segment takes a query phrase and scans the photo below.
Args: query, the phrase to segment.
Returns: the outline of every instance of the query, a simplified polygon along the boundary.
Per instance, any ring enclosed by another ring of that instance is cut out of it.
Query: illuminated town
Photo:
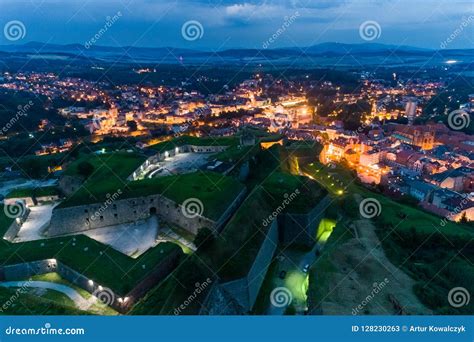
[[[8,39],[15,31],[4,30],[9,44],[0,45],[0,311],[4,315],[104,315],[191,316],[263,315],[363,316],[376,315],[468,316],[474,314],[474,252],[474,96],[474,49],[449,47],[451,34],[441,46],[416,41],[395,45],[366,36],[364,25],[376,31],[380,25],[369,20],[333,31],[341,42],[317,41],[307,34],[310,19],[300,26],[307,12],[287,12],[260,41],[254,41],[254,31],[224,38],[219,23],[174,20],[168,31],[156,31],[137,46],[128,41],[139,18],[126,17],[135,10],[132,6],[106,18],[102,28],[89,28],[93,35],[77,32],[83,43],[72,41],[77,20],[89,22],[84,12],[67,25],[71,36],[42,43],[24,38]],[[224,17],[259,10],[257,5],[228,6]],[[284,40],[292,24],[300,28],[294,38],[305,39],[304,45]],[[274,7],[256,14],[259,24]],[[248,25],[240,18],[230,25]],[[16,30],[23,26],[12,20]]]
[[[90,133],[93,141],[100,141],[105,136],[128,137],[141,137],[137,147],[142,148],[183,135],[204,136],[231,136],[244,127],[252,127],[283,135],[294,140],[313,140],[324,145],[319,160],[325,165],[343,162],[346,167],[355,171],[362,183],[382,186],[387,196],[411,196],[420,201],[426,210],[444,216],[458,206],[474,189],[474,176],[472,172],[472,137],[465,133],[451,130],[444,124],[433,122],[423,125],[414,124],[415,119],[421,115],[423,106],[446,86],[441,82],[416,80],[408,82],[397,79],[396,87],[387,87],[379,80],[368,79],[367,75],[361,74],[362,86],[358,92],[344,93],[330,82],[320,84],[304,80],[293,82],[258,74],[222,94],[203,95],[197,91],[186,91],[179,87],[111,86],[105,83],[95,83],[77,78],[60,79],[53,73],[6,74],[0,86],[5,89],[28,92],[51,101],[59,99],[92,104],[87,106],[70,106],[58,109],[59,114],[69,121],[78,123]],[[361,116],[360,126],[353,130],[347,130],[337,116],[341,106],[353,104],[363,100],[372,103],[370,110]],[[334,92],[333,103],[336,108],[322,116],[318,116],[319,103],[310,103],[307,96],[316,86]],[[45,145],[35,151],[36,156],[69,151],[78,141],[69,140]],[[474,209],[468,205],[450,218],[457,221],[463,218],[469,221],[474,220]],[[467,103],[459,105],[470,113],[474,113],[474,94],[469,96]],[[171,134],[155,138],[151,132],[159,126]],[[49,124],[47,120],[42,120],[37,131],[44,130]],[[395,123],[402,118],[409,121],[405,124]]]

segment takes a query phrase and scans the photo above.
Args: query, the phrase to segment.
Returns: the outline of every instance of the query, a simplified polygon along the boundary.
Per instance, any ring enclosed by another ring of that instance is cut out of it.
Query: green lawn
[[[172,243],[161,243],[136,259],[131,258],[109,247],[83,235],[79,235],[13,244],[2,239],[0,243],[0,265],[8,265],[31,261],[54,258],[102,285],[111,288],[118,293],[124,295],[134,287],[140,280],[144,278],[153,267],[164,261],[169,254],[177,250],[181,253],[180,247]],[[3,207],[0,207],[0,231],[3,236],[11,219],[7,219],[4,214]]]
[[[401,233],[407,233],[412,227],[416,228],[417,232],[424,234],[440,233],[446,236],[469,236],[473,237],[473,230],[469,226],[449,221],[446,222],[444,226],[440,225],[443,218],[430,213],[426,212],[421,209],[392,200],[381,194],[373,192],[357,185],[351,186],[351,193],[358,193],[364,198],[375,198],[381,203],[381,214],[376,219],[377,226],[383,226],[390,223]],[[358,215],[358,207],[353,209],[357,211]]]
[[[29,279],[36,281],[43,281],[65,285],[72,288],[81,295],[84,299],[88,300],[93,296],[89,292],[77,286],[62,278],[58,273],[52,272],[53,273],[48,273],[34,276]],[[103,315],[117,315],[117,312],[109,306],[94,304],[87,310],[89,313]],[[72,305],[68,305],[74,307],[75,305],[68,297],[61,293],[58,293],[70,300]]]
[[[146,160],[145,156],[137,153],[119,152],[112,152],[114,153],[94,154],[88,154],[84,155],[70,164],[64,172],[65,175],[74,176],[79,176],[78,165],[84,162],[88,162],[94,166],[94,171],[87,181],[97,183],[109,179],[112,175],[119,179],[125,179]]]
[[[29,294],[49,301],[54,302],[55,305],[71,307],[72,308],[76,308],[75,302],[63,293],[55,290],[49,289],[45,289],[29,287],[24,291]]]
[[[161,194],[173,200],[179,204],[189,198],[198,198],[203,203],[204,209],[204,216],[214,219],[218,219],[223,212],[243,188],[243,185],[231,177],[227,177],[217,173],[197,171],[198,172],[187,174],[161,177],[128,182],[119,184],[107,181],[94,183],[92,187],[88,181],[85,186],[63,202],[60,207],[67,207],[84,204],[102,202],[107,199],[107,195],[121,190],[120,199],[146,196],[156,194]]]
[[[317,312],[321,299],[325,298],[333,289],[331,286],[331,278],[335,272],[341,272],[337,270],[332,261],[333,254],[337,247],[343,244],[353,237],[352,232],[341,222],[334,227],[325,244],[321,254],[317,259],[310,269],[309,273],[308,300],[308,305],[310,312]]]
[[[361,198],[373,198],[380,202],[381,208],[381,214],[372,220],[376,227],[376,231],[387,255],[392,263],[400,267],[417,282],[414,291],[424,304],[438,314],[472,314],[474,310],[473,302],[459,309],[455,309],[446,302],[449,290],[456,287],[472,288],[474,269],[474,256],[472,252],[474,240],[474,232],[470,226],[444,220],[415,206],[395,201],[379,193],[371,191],[353,181],[353,178],[349,171],[339,166],[331,169],[316,162],[304,168],[305,172],[337,196],[340,184],[345,188],[342,198],[343,202],[340,213],[345,220],[361,219],[358,205],[353,195],[357,195]],[[313,308],[317,305],[317,298],[321,298],[327,291],[328,278],[334,270],[331,261],[332,242],[337,241],[341,234],[349,236],[349,232],[341,225],[337,225],[329,239],[323,254],[319,259],[316,266],[316,285],[310,287]],[[338,244],[346,239],[339,240]]]
[[[252,166],[249,178],[246,183],[247,187],[251,190],[247,197],[218,237],[207,246],[190,256],[162,283],[155,288],[133,308],[132,314],[173,314],[173,310],[183,302],[192,291],[193,285],[196,281],[201,282],[208,276],[217,273],[223,282],[239,278],[247,274],[260,248],[269,226],[264,226],[263,221],[297,189],[301,192],[285,207],[293,212],[306,212],[315,206],[328,193],[316,183],[304,177],[294,176],[280,171],[279,147],[275,146],[270,149],[260,151],[255,157],[255,161],[251,161]],[[198,303],[194,302],[191,306],[187,308],[185,313],[197,314],[199,307]]]
[[[268,201],[268,196],[260,186],[245,200],[231,220],[226,226],[210,249],[206,251],[205,257],[224,281],[239,278],[243,276],[247,273],[255,258],[265,237],[269,227],[263,225],[263,221],[272,213],[274,209]]]
[[[3,303],[0,307],[0,315],[84,315],[89,313],[75,308],[69,305],[64,305],[64,301],[61,300],[62,304],[51,299],[51,293],[48,294],[49,298],[43,298],[27,293],[20,293],[15,290],[16,289],[0,287],[0,303]],[[57,300],[56,295],[54,295]]]
[[[255,155],[260,149],[259,145],[247,146],[234,145],[221,152],[217,153],[214,157],[218,160],[225,162],[235,163],[239,163],[247,160]]]
[[[243,203],[211,248],[206,253],[206,257],[224,280],[236,279],[247,274],[261,246],[270,225],[265,226],[263,222],[278,208],[284,208],[281,212],[306,213],[316,206],[326,193],[317,183],[311,181],[304,177],[295,176],[280,172],[274,172],[261,185],[256,187]],[[287,205],[284,201],[293,198],[292,194],[296,195]]]
[[[305,177],[297,176],[282,172],[274,172],[269,175],[261,185],[266,193],[270,195],[268,200],[273,208],[280,206],[285,199],[289,199],[289,204],[285,204],[285,212],[298,213],[307,213],[317,205],[327,193],[327,191],[315,182]]]
[[[310,164],[300,167],[303,174],[307,176],[316,181],[326,188],[331,194],[340,196],[346,194],[350,191],[350,185],[353,181],[353,177],[351,176],[350,171],[346,170],[339,166],[333,169],[322,164],[319,162],[315,161]]]
[[[106,154],[89,154],[82,157],[71,164],[65,171],[65,175],[72,176],[80,176],[78,166],[83,162],[87,162],[94,166],[93,173],[89,176],[79,190],[62,202],[58,207],[66,207],[89,203],[104,202],[108,193],[110,195],[120,191],[125,191],[125,186],[129,182],[125,179],[146,160],[145,156],[136,153],[118,152]]]
[[[48,186],[46,187],[30,188],[16,189],[10,192],[6,197],[7,198],[18,198],[31,197],[54,196],[59,195],[59,191],[58,187],[54,186]]]
[[[177,314],[184,315],[194,315],[198,314],[200,308],[212,284],[213,275],[208,265],[204,264],[201,258],[192,255],[184,259],[184,260],[172,274],[164,281],[147,293],[148,294],[134,306],[130,313],[132,315],[173,315]],[[200,284],[204,284],[209,277],[211,280],[201,293],[197,294],[194,299],[189,300],[190,296],[194,294],[196,289]],[[177,313],[175,310],[181,306],[182,304],[185,308]]]
[[[65,285],[70,287],[74,289],[82,296],[86,299],[90,298],[91,294],[85,290],[77,286],[62,278],[59,274],[55,272],[54,272],[43,274],[32,276],[30,279],[34,281],[43,281],[55,283]]]

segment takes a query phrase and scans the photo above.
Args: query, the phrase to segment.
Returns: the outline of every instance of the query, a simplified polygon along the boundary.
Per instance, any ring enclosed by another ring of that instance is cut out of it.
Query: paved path
[[[45,181],[34,180],[24,179],[16,179],[9,181],[1,182],[0,189],[0,195],[5,196],[13,190],[17,189],[30,188],[34,188],[50,186],[57,184],[57,179],[53,179]]]
[[[165,241],[167,236],[168,237],[173,241],[174,240],[179,242],[190,249],[194,252],[198,249],[197,248],[194,243],[187,240],[173,231],[169,228],[167,227],[163,227],[160,231],[160,238],[163,238]]]
[[[93,303],[94,305],[94,300],[88,300],[83,297],[74,289],[68,286],[51,282],[41,281],[10,281],[6,282],[1,282],[0,286],[7,287],[23,288],[26,289],[31,287],[36,288],[40,288],[54,290],[60,292],[64,294],[72,300],[73,300],[77,307],[82,310],[87,310]]]
[[[81,233],[104,244],[108,245],[122,253],[134,258],[138,257],[149,249],[156,245],[156,238],[159,227],[158,219],[154,214],[150,218],[130,223],[121,224],[117,225],[89,230]]]
[[[30,207],[30,212],[26,220],[22,225],[18,233],[13,242],[13,243],[31,241],[43,239],[42,233],[49,224],[52,214],[53,209],[58,203],[48,204],[37,206]]]

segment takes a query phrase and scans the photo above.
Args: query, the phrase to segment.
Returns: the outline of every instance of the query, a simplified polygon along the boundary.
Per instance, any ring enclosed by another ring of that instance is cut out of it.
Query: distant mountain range
[[[364,62],[364,59],[382,57],[395,57],[409,59],[436,56],[437,59],[444,58],[459,58],[467,62],[472,62],[474,58],[474,49],[457,50],[453,49],[436,50],[405,46],[390,45],[374,43],[348,44],[329,42],[301,48],[295,47],[268,49],[257,49],[239,48],[223,50],[218,52],[168,47],[151,48],[143,47],[111,47],[94,45],[87,48],[80,44],[70,44],[66,45],[48,44],[37,42],[32,42],[24,44],[6,45],[0,46],[0,57],[14,54],[59,55],[91,58],[106,61],[152,63],[156,62],[171,63],[175,62],[204,61],[216,62],[220,59],[229,62],[264,62],[268,60],[284,61],[309,58],[324,58],[328,59],[335,58],[342,60],[346,59],[348,64],[351,57]]]

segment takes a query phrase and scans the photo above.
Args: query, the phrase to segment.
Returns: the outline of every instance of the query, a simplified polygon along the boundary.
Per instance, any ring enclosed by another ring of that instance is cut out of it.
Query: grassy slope
[[[148,251],[135,260],[109,247],[83,235],[79,235],[13,244],[2,239],[0,243],[0,265],[8,265],[37,260],[55,258],[104,286],[112,288],[120,294],[124,294],[130,290],[156,265],[163,261],[169,253],[175,250],[181,250],[177,245],[170,243],[162,243]],[[6,218],[2,207],[0,207],[0,232],[3,236],[11,220]]]
[[[310,268],[310,281],[308,291],[308,305],[311,311],[318,307],[320,299],[327,297],[325,296],[333,290],[330,286],[330,281],[333,273],[337,271],[334,266],[331,260],[332,258],[332,254],[336,248],[344,243],[353,237],[352,233],[341,223],[335,226],[325,245],[321,254],[314,265]]]
[[[138,197],[160,193],[179,203],[191,197],[199,198],[204,203],[204,215],[217,220],[225,209],[243,188],[242,184],[231,178],[216,173],[199,171],[195,173],[162,177],[129,182],[125,179],[145,160],[143,156],[131,153],[114,153],[101,155],[88,155],[81,158],[69,166],[65,174],[73,176],[78,174],[77,167],[82,161],[87,161],[94,166],[94,171],[79,190],[60,204],[59,208],[106,201],[107,195],[121,191],[120,199]]]
[[[112,152],[114,153],[96,154],[88,154],[84,155],[69,165],[63,174],[73,176],[79,176],[78,165],[83,162],[88,162],[94,166],[94,173],[89,177],[88,181],[95,182],[106,180],[110,177],[111,173],[119,179],[124,179],[130,175],[133,171],[145,161],[146,157],[137,153],[119,152]]]
[[[314,163],[303,169],[335,195],[342,183],[345,194],[358,194],[365,198],[375,198],[380,202],[382,210],[380,216],[373,221],[377,228],[377,233],[391,262],[400,267],[418,282],[414,290],[423,303],[439,314],[447,314],[474,313],[474,308],[472,304],[463,308],[454,310],[448,305],[447,296],[450,289],[459,286],[470,288],[474,280],[472,276],[474,272],[474,256],[472,252],[474,235],[471,227],[447,221],[443,227],[441,223],[441,218],[414,207],[399,203],[388,198],[381,194],[370,191],[365,188],[354,183],[349,172],[339,166],[334,169],[328,168],[318,163]],[[344,236],[350,234],[343,225],[337,225],[328,241],[325,251],[318,262],[317,273],[318,282],[309,288],[313,293],[315,298],[320,298],[327,291],[325,278],[330,277],[332,265],[330,261],[331,251],[331,242],[339,244],[346,240]],[[340,212],[347,219],[356,219],[360,218],[358,205],[346,195]],[[337,239],[343,234],[343,239]]]
[[[10,192],[6,197],[7,198],[16,198],[29,197],[33,197],[52,196],[59,195],[59,189],[55,186],[48,186],[46,187],[30,188],[16,189]]]
[[[65,207],[83,204],[84,203],[92,203],[106,200],[106,195],[115,193],[119,190],[123,191],[127,182],[126,178],[145,161],[146,157],[134,153],[130,153],[116,152],[118,153],[102,154],[98,155],[90,154],[83,156],[70,165],[65,171],[65,175],[70,176],[79,176],[78,165],[83,162],[88,162],[94,166],[94,170],[78,191],[61,203],[58,207]]]
[[[223,280],[235,279],[245,274],[253,262],[268,228],[263,226],[262,222],[285,199],[284,194],[290,194],[298,188],[301,192],[289,208],[295,211],[304,212],[315,206],[326,192],[315,183],[303,177],[298,177],[280,172],[278,150],[278,146],[269,150],[262,151],[256,156],[257,162],[247,182],[247,187],[254,188],[221,233],[206,249],[200,249],[193,255],[187,258],[168,279],[155,288],[133,308],[132,314],[173,314],[174,309],[180,305],[193,292],[194,282],[201,282],[214,273],[218,273]],[[196,314],[199,307],[199,301],[205,298],[205,294],[185,309],[184,314]]]
[[[0,302],[5,303],[0,309],[0,315],[82,315],[87,314],[87,312],[76,309],[70,306],[63,305],[45,298],[38,297],[27,293],[22,293],[18,294],[15,289],[12,289],[0,287]],[[10,301],[13,304],[7,305]]]
[[[93,296],[89,292],[75,285],[64,279],[57,273],[52,273],[42,274],[31,277],[31,280],[36,281],[43,281],[55,283],[65,285],[72,288],[77,292],[84,298],[87,300]],[[113,309],[105,305],[100,305],[94,304],[87,310],[89,313],[103,315],[115,315],[118,313]],[[66,296],[64,294],[60,293],[62,296]],[[73,307],[75,306],[73,302]]]
[[[91,183],[87,182],[84,187],[61,204],[61,207],[66,207],[91,203],[102,202],[107,199],[107,194],[111,194],[121,190],[120,199],[145,196],[159,193],[179,203],[189,198],[197,198],[201,200],[204,206],[204,216],[214,219],[218,219],[223,212],[243,188],[242,184],[232,178],[224,176],[218,173],[197,171],[195,173],[180,175],[161,177],[123,183],[104,181],[106,182]]]

